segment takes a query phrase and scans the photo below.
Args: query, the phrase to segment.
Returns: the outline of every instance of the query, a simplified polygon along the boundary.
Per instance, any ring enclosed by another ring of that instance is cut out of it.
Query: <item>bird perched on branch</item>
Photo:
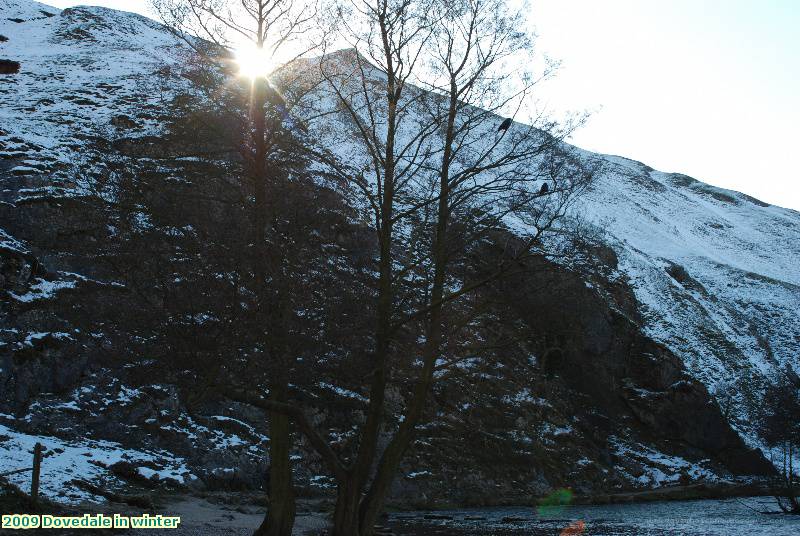
[[[545,194],[549,193],[549,186],[547,182],[546,182],[542,184],[539,193],[539,195],[545,195]]]
[[[506,118],[501,124],[498,129],[498,132],[506,131],[510,127],[512,123],[512,119],[510,118]]]

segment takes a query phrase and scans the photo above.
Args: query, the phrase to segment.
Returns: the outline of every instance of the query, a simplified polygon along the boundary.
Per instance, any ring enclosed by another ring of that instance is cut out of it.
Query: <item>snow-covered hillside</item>
[[[800,212],[768,205],[741,193],[716,188],[683,175],[659,172],[630,159],[582,152],[587,157],[603,159],[603,173],[574,209],[574,215],[593,223],[620,260],[612,278],[631,287],[638,304],[644,334],[673,351],[693,377],[724,397],[722,386],[733,386],[732,424],[752,446],[758,444],[750,423],[760,386],[790,369],[800,373]],[[21,63],[20,73],[0,76],[0,174],[5,180],[0,199],[5,215],[31,199],[78,197],[92,188],[91,176],[104,173],[101,138],[158,136],[164,104],[174,93],[174,87],[162,85],[161,71],[179,59],[182,44],[155,22],[137,15],[91,6],[60,10],[29,0],[0,0],[0,56]],[[92,274],[75,274],[63,260],[39,251],[51,274],[22,290],[11,288],[0,299],[24,303],[57,299],[61,292],[92,283]],[[41,437],[12,430],[16,416],[0,415],[0,470],[15,469],[25,461],[12,452],[26,449]],[[52,444],[69,453],[95,452],[106,464],[122,458],[151,462],[156,455],[141,449],[124,453],[118,444],[95,442],[71,443],[53,439]],[[0,352],[42,339],[75,336],[56,329],[26,333],[0,324]],[[6,228],[10,222],[0,219],[0,251],[30,257],[31,248]],[[358,147],[341,143],[350,125],[331,123],[331,150],[351,152],[348,159],[358,159]],[[160,463],[171,475],[189,474],[182,458]],[[667,459],[649,447],[642,446],[643,459]],[[93,468],[66,460],[64,466],[74,473]],[[705,475],[705,470],[683,461],[677,465]],[[651,483],[677,481],[678,472]],[[619,444],[620,455],[630,456],[630,446]],[[217,441],[213,447],[223,448],[226,441]],[[650,473],[661,473],[655,465]]]
[[[754,408],[751,389],[757,389],[760,380],[772,381],[789,366],[796,373],[800,367],[800,212],[766,204],[744,194],[710,186],[687,176],[660,172],[625,158],[606,156],[606,171],[577,209],[602,229],[619,256],[621,273],[629,279],[645,319],[645,332],[680,355],[690,372],[713,392],[721,393],[725,384],[734,385],[739,411],[733,413],[734,424],[752,440],[749,415]]]
[[[81,184],[75,184],[75,171],[90,160],[85,153],[91,150],[93,135],[104,130],[127,129],[128,135],[153,133],[158,127],[157,116],[164,89],[158,86],[157,70],[170,63],[178,41],[155,22],[138,15],[97,7],[78,7],[61,10],[29,0],[0,0],[0,34],[8,39],[0,43],[0,57],[21,63],[20,73],[12,76],[0,76],[0,151],[3,157],[0,168],[6,168],[22,182],[31,181],[21,195],[30,196],[48,194],[66,195],[80,190]],[[51,181],[40,185],[34,177],[42,172],[49,172]]]
[[[782,375],[800,372],[800,212],[767,204],[747,195],[711,186],[686,175],[661,172],[628,158],[593,153],[575,148],[585,160],[600,160],[602,169],[589,190],[572,209],[572,217],[591,223],[619,258],[618,272],[612,275],[632,288],[640,307],[644,332],[679,356],[693,376],[719,397],[733,396],[732,424],[756,447],[757,443],[751,425],[761,386]],[[313,125],[317,139],[331,138],[337,142],[330,147],[343,161],[367,167],[370,163],[348,119]],[[307,100],[313,101],[316,115],[335,116],[336,100],[322,85]],[[358,61],[353,50],[332,54],[328,71],[348,73]],[[491,116],[481,118],[488,125],[465,143],[480,149],[484,139],[495,140],[494,129],[504,118]],[[344,93],[353,95],[358,104],[360,85],[345,74]],[[367,76],[383,81],[386,75],[373,68]],[[411,137],[401,124],[398,136],[405,144]],[[511,220],[508,227],[523,232],[518,221]],[[318,64],[313,60],[305,69],[315,70]],[[526,126],[514,124],[509,133]]]

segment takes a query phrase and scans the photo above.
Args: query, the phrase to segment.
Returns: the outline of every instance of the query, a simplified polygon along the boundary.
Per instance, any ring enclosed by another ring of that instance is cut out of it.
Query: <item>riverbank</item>
[[[585,512],[612,512],[632,509],[640,517],[647,517],[649,510],[669,511],[672,504],[679,512],[689,502],[708,505],[745,498],[759,508],[774,508],[774,501],[763,497],[770,494],[769,488],[761,483],[735,483],[731,482],[668,487],[634,492],[577,496],[564,494],[544,508],[542,498],[532,498],[525,504],[452,506],[438,505],[412,509],[394,506],[383,523],[396,534],[411,536],[430,533],[459,535],[496,534],[557,534],[570,523],[583,519]],[[195,536],[215,535],[250,536],[263,520],[266,511],[263,494],[244,492],[221,492],[190,494],[166,494],[153,496],[151,510],[118,503],[95,504],[89,503],[65,507],[45,500],[34,510],[24,494],[15,492],[0,499],[0,508],[3,512],[26,513],[38,512],[71,515],[90,513],[133,515],[147,511],[152,513],[181,517],[181,525],[177,531],[148,531],[150,535]],[[323,534],[333,505],[330,497],[299,499],[295,536],[315,536]],[[625,513],[614,522],[620,526],[626,526]],[[604,528],[602,517],[595,521],[595,528]],[[713,506],[700,506],[695,509],[700,511]]]
[[[701,483],[686,485],[667,486],[650,490],[576,496],[573,504],[594,505],[662,501],[717,499],[740,497],[771,496],[775,494],[775,489],[764,483],[754,483],[714,482],[716,483]]]
[[[707,499],[722,499],[736,497],[773,496],[776,491],[767,482],[761,481],[740,482],[724,481],[704,482],[683,485],[673,485],[652,489],[586,494],[569,493],[569,503],[580,505],[595,505],[663,501],[700,500]],[[419,500],[389,501],[388,507],[392,512],[429,511],[456,509],[518,507],[537,505],[552,498],[552,493],[550,496],[508,497],[497,497],[489,501],[453,503],[447,500],[432,499],[428,500]]]

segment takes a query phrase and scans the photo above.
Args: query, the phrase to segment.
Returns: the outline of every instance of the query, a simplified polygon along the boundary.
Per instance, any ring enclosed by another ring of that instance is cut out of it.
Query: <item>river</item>
[[[800,536],[800,516],[759,513],[763,511],[777,512],[775,500],[767,496],[718,500],[671,501],[587,506],[566,506],[547,511],[521,507],[453,510],[390,515],[389,524],[398,536],[438,535],[443,536],[511,535],[528,536],[576,536],[581,534],[591,536]]]

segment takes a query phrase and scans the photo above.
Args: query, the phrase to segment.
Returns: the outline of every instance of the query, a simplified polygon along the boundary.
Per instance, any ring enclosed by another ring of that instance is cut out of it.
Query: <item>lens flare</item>
[[[239,68],[239,74],[249,78],[259,78],[266,77],[272,72],[275,67],[271,54],[266,50],[250,44],[235,49],[235,56],[236,62]]]
[[[559,536],[578,536],[583,534],[585,530],[585,522],[581,520],[572,523],[566,527],[562,530]]]
[[[539,516],[544,517],[559,515],[572,502],[574,494],[571,489],[562,488],[554,491],[539,501],[537,511]]]

